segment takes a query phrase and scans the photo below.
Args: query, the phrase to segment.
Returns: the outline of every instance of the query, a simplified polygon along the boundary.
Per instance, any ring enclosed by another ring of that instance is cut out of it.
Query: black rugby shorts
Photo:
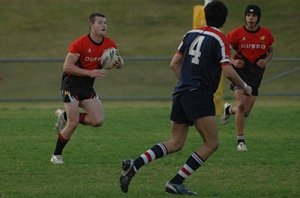
[[[195,121],[200,118],[210,116],[215,116],[215,107],[213,99],[213,94],[211,91],[200,89],[195,89],[197,90],[187,91],[181,95],[173,98],[172,108],[170,118],[173,121],[178,123],[190,125],[190,126],[193,125],[194,121]]]

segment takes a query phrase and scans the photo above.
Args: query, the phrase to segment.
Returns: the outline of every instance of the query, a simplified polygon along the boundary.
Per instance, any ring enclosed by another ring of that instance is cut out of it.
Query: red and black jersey
[[[265,68],[261,68],[256,64],[259,59],[263,59],[266,57],[269,50],[272,46],[274,42],[274,38],[270,30],[261,26],[257,31],[252,32],[247,30],[244,25],[241,27],[237,28],[228,33],[227,37],[230,44],[232,48],[236,51],[235,58],[243,60],[245,63],[243,68],[238,68],[234,67],[234,68],[243,80],[253,88],[256,89],[259,87],[264,74]]]
[[[101,43],[97,43],[92,40],[89,35],[83,35],[72,42],[69,46],[69,52],[72,53],[79,54],[79,58],[76,64],[80,68],[89,70],[98,69],[102,68],[100,59],[102,55],[105,50],[112,47],[117,48],[117,47],[113,40],[107,37],[103,37],[102,41]],[[87,76],[76,76],[65,72],[63,73],[61,89],[71,91],[79,91],[89,89],[89,90],[93,89],[93,85],[95,79]]]
[[[91,39],[89,35],[85,35],[80,37],[71,43],[69,47],[69,52],[72,53],[77,53],[79,54],[79,58],[77,64],[77,66],[81,67],[81,68],[90,70],[95,69],[101,68],[101,65],[100,60],[101,56],[105,50],[112,47],[117,48],[115,43],[109,38],[107,37],[103,37],[103,39],[101,43],[96,43]]]
[[[238,57],[244,57],[250,62],[255,64],[259,58],[265,56],[269,49],[273,44],[274,40],[274,38],[270,30],[266,28],[262,27],[260,27],[257,31],[253,32],[248,31],[244,26],[237,28],[228,33],[227,37],[230,44],[232,48],[236,50],[236,53]]]

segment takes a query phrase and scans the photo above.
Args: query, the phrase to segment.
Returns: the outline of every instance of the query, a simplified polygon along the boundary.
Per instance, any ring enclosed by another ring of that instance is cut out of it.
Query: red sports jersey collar
[[[91,42],[98,46],[101,45],[104,41],[105,37],[103,36],[101,41],[102,42],[98,43],[91,39],[93,38],[90,37],[90,33],[87,35]]]
[[[260,31],[261,27],[259,26],[258,25],[258,29],[254,31],[251,31],[246,28],[246,24],[245,26],[244,24],[243,29],[249,33],[255,33],[259,31]]]

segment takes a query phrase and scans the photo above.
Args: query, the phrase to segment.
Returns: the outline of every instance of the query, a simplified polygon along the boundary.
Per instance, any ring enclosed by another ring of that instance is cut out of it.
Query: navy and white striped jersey
[[[220,81],[222,66],[223,63],[230,63],[230,49],[225,35],[221,31],[213,27],[205,26],[190,31],[185,34],[183,40],[179,45],[177,53],[182,54],[184,57],[181,69],[180,80],[177,84],[175,88],[174,95],[177,95],[185,91],[196,89],[204,89],[210,91],[214,93],[216,90]]]

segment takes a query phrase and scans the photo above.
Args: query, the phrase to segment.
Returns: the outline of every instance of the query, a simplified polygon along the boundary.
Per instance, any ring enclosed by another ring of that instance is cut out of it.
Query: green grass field
[[[130,198],[175,197],[164,194],[164,184],[177,173],[187,158],[201,143],[199,135],[192,128],[183,151],[150,164],[141,170],[133,180],[128,195],[121,193],[118,183],[121,161],[127,158],[135,158],[154,144],[169,138],[170,125],[169,118],[170,102],[104,101],[106,113],[106,122],[102,128],[79,127],[64,152],[65,165],[59,166],[54,165],[49,162],[56,140],[54,129],[54,110],[62,106],[62,102],[37,102],[42,99],[60,99],[59,88],[62,69],[62,62],[29,63],[0,63],[0,71],[4,76],[4,80],[0,82],[0,99],[35,99],[35,103],[0,102],[0,198],[39,197],[67,198],[82,197],[126,197]],[[127,0],[125,5],[123,0],[82,0],[78,1],[38,0],[0,0],[0,43],[1,59],[10,58],[64,58],[70,40],[88,32],[88,23],[87,18],[91,12],[99,11],[105,13],[109,20],[108,36],[112,37],[117,43],[123,57],[138,56],[161,56],[172,57],[184,33],[192,27],[192,9],[194,5],[199,4],[200,0],[143,0]],[[235,149],[235,139],[233,117],[228,125],[219,127],[221,143],[219,150],[207,161],[207,165],[196,172],[186,180],[186,185],[199,193],[199,197],[252,197],[291,198],[300,197],[300,161],[299,157],[300,123],[300,97],[270,97],[260,96],[252,114],[247,120],[247,140],[249,153],[238,153]],[[174,75],[168,68],[169,61],[143,62],[128,62],[122,70],[111,72],[105,81],[97,79],[96,84],[97,93],[103,97],[170,97],[175,83]],[[263,11],[261,23],[271,29],[275,37],[275,57],[300,57],[299,42],[300,28],[296,28],[300,16],[298,12],[300,1],[292,0],[275,0],[271,1],[247,0],[238,3],[234,0],[226,0],[229,10],[227,22],[223,29],[225,33],[231,29],[244,23],[243,14],[246,4],[258,3]],[[291,75],[261,86],[261,93],[299,93],[299,71]],[[282,62],[270,62],[264,80],[297,67],[299,62]],[[231,99],[233,95],[226,85],[224,96]]]
[[[65,165],[54,165],[49,162],[56,141],[56,137],[53,126],[55,121],[54,112],[55,108],[61,107],[61,103],[0,103],[1,136],[0,143],[1,156],[0,171],[0,197],[125,197],[119,189],[118,182],[121,160],[128,158],[135,158],[154,144],[167,139],[169,135],[169,118],[170,102],[108,102],[104,101],[106,113],[106,121],[102,128],[79,127],[64,152]],[[258,101],[251,116],[247,120],[247,140],[249,152],[240,153],[235,150],[235,139],[233,117],[227,126],[219,126],[221,145],[218,151],[207,162],[206,166],[201,168],[185,181],[185,185],[198,192],[200,197],[300,197],[299,187],[300,183],[299,175],[300,167],[299,149],[300,129],[300,105],[299,100],[286,102],[274,99],[272,102]],[[178,153],[152,163],[141,169],[132,182],[129,192],[126,197],[173,197],[164,193],[164,184],[179,170],[186,159],[201,143],[199,136],[192,127],[184,149]]]

